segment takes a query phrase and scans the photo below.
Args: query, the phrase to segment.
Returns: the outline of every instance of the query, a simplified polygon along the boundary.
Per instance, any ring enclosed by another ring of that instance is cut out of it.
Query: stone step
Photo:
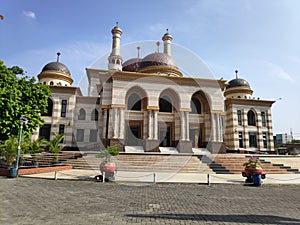
[[[131,155],[121,154],[116,157],[112,157],[112,161],[116,163],[118,170],[133,171],[171,171],[192,172],[211,171],[207,165],[202,163],[197,157],[187,156],[181,156],[173,155],[175,156],[167,155],[140,155]],[[96,168],[98,170],[101,159],[95,157],[95,155],[89,154],[88,157],[80,158],[73,160],[68,160],[68,163],[72,164],[74,168],[83,169]]]

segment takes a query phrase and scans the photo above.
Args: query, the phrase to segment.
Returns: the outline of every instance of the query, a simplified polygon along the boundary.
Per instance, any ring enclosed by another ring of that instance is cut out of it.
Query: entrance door
[[[171,137],[171,125],[167,124],[165,126],[161,126],[159,130],[160,143],[160,147],[171,147],[172,142]]]
[[[192,147],[195,148],[199,148],[203,146],[202,137],[202,135],[201,128],[196,128],[198,129],[190,129],[190,139],[192,142]]]
[[[44,126],[39,129],[39,137],[42,137],[49,141],[50,140],[51,128],[51,124],[44,124]]]
[[[126,145],[131,146],[138,146],[142,145],[141,142],[141,126],[139,125],[128,125],[126,131]]]

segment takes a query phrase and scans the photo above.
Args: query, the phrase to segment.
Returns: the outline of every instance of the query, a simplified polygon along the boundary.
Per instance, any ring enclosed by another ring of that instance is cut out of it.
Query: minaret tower
[[[120,39],[122,34],[122,30],[118,27],[118,22],[117,22],[115,27],[113,28],[111,32],[113,36],[112,49],[110,56],[108,58],[109,63],[108,65],[108,69],[111,70],[122,70],[122,62],[123,60],[121,56],[120,55]]]
[[[165,30],[167,31],[162,38],[164,45],[164,53],[170,56],[171,56],[171,42],[173,39],[173,37],[168,33],[168,29]]]

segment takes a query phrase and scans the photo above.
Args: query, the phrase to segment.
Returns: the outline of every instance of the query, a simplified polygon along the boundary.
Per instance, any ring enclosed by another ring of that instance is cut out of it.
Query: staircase
[[[298,156],[289,156],[275,157],[269,156],[271,157],[260,157],[261,160],[264,160],[269,162],[273,164],[273,165],[282,169],[286,169],[287,171],[292,172],[298,174],[300,173],[300,157]]]
[[[210,157],[206,156],[202,156],[201,161],[207,163],[207,164],[215,173],[220,174],[237,174],[241,173],[244,169],[243,163],[247,161],[248,160],[250,156],[246,155],[229,154],[225,154],[223,155],[211,155]],[[260,159],[264,173],[269,174],[288,174],[297,173],[297,170],[289,168],[283,165],[273,164],[271,162],[264,159]],[[257,156],[255,156],[259,158],[261,157]]]
[[[210,173],[223,174],[240,174],[244,169],[243,163],[249,159],[249,155],[230,154],[218,155],[189,155],[177,154],[147,153],[142,154],[140,153],[120,153],[119,155],[111,158],[116,164],[118,170],[121,171],[146,172],[167,172],[190,173],[202,173],[206,174]],[[99,170],[99,166],[102,160],[102,159],[96,157],[96,153],[94,152],[84,153],[82,158],[75,157],[71,159],[66,159],[65,163],[72,165],[74,169]],[[264,173],[269,174],[291,174],[300,173],[297,168],[293,168],[282,163],[272,163],[273,159],[258,156],[261,161]],[[282,158],[277,157],[278,160]],[[297,163],[300,159],[300,158],[299,157]]]
[[[217,160],[217,161],[210,159],[208,156],[204,155],[203,156],[199,156],[199,158],[203,163],[207,164],[212,171],[217,174],[233,174],[233,172],[229,171],[223,164],[226,162],[222,160]]]
[[[167,154],[127,154],[121,153],[120,155],[112,157],[111,160],[116,163],[118,171],[150,172],[169,172],[192,173],[211,173],[211,171],[207,165],[203,163],[195,156],[189,155]],[[96,153],[89,153],[84,154],[84,158],[70,159],[65,162],[72,165],[74,169],[85,169],[89,170],[93,169],[98,170],[102,159],[96,157]]]

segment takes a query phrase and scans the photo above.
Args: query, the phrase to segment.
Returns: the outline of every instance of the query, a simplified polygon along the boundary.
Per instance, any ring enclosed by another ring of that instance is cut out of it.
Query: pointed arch
[[[86,112],[82,107],[79,111],[78,118],[78,120],[85,120],[86,118]]]
[[[127,109],[127,110],[140,111],[147,108],[147,95],[144,89],[139,86],[133,86],[127,91],[125,101],[126,101]]]
[[[176,111],[179,112],[180,106],[180,98],[177,92],[170,88],[168,88],[161,92],[159,99],[159,112],[172,112]]]
[[[209,113],[210,111],[209,103],[208,99],[206,95],[203,91],[200,90],[196,92],[192,95],[190,102],[191,112],[189,113],[194,114],[200,114]]]
[[[256,116],[253,110],[249,110],[247,114],[248,125],[251,126],[256,126]]]
[[[191,113],[194,114],[201,114],[202,110],[201,109],[201,104],[198,98],[192,97],[190,104],[191,109]]]
[[[127,108],[128,110],[141,111],[142,107],[141,99],[140,96],[135,93],[133,93],[129,96],[127,104]]]
[[[97,109],[93,109],[91,115],[91,120],[94,121],[98,121],[99,117],[99,113]]]

